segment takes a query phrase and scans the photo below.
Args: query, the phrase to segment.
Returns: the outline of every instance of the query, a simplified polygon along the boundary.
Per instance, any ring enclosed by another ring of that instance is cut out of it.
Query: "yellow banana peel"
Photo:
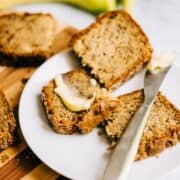
[[[0,9],[6,9],[6,8],[20,4],[34,3],[38,2],[60,2],[69,4],[74,5],[87,10],[91,12],[97,13],[107,11],[112,10],[116,8],[116,0],[0,0],[1,1],[0,5]]]
[[[122,0],[122,4],[125,10],[129,12],[130,13],[132,13],[133,8],[136,2],[136,0]]]
[[[116,8],[116,0],[0,0],[0,9],[5,9],[10,7],[13,6],[20,4],[36,3],[47,2],[58,2],[69,3],[73,5],[75,5],[90,11],[93,12],[99,12],[103,11],[112,10]],[[129,12],[131,12],[136,1],[137,0],[121,0],[121,2],[125,10],[126,10]]]
[[[34,3],[38,2],[36,3],[43,2],[51,2],[54,0],[0,0],[1,1],[0,4],[0,9],[6,9],[6,8],[20,4]]]

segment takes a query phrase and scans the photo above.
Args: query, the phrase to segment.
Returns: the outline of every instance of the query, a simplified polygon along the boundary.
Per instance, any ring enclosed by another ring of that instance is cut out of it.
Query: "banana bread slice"
[[[55,34],[57,29],[57,23],[51,14],[41,13],[31,13],[23,12],[25,13],[15,12],[10,12],[8,13],[0,14],[0,59],[3,60],[5,59],[11,61],[12,65],[35,66],[40,64],[52,54],[52,45],[55,38]]]
[[[167,100],[167,98],[160,93],[158,93],[149,115],[147,123],[142,137],[140,142],[138,151],[136,156],[136,160],[142,159],[155,155],[159,153],[168,147],[175,145],[180,139],[180,111],[172,104]],[[103,124],[107,135],[111,140],[116,142],[116,140],[120,138],[125,129],[137,110],[143,102],[143,91],[140,90],[127,94],[118,97],[119,102],[117,107],[109,116]]]
[[[89,67],[91,69],[91,73],[98,79],[100,83],[104,85],[108,89],[116,87],[119,84],[121,84],[136,73],[142,69],[145,64],[149,62],[151,58],[152,50],[150,43],[147,37],[141,28],[128,13],[122,10],[113,11],[105,13],[97,18],[96,22],[95,22],[85,29],[74,35],[71,41],[70,45],[77,56],[80,58],[82,65]]]
[[[13,144],[14,140],[14,132],[16,125],[15,119],[14,115],[6,98],[4,94],[0,91],[0,151],[6,149],[9,145]]]
[[[79,91],[79,93],[86,97],[92,97],[95,92],[97,95],[95,100],[92,104],[89,110],[85,111],[77,112],[73,112],[68,109],[63,103],[61,99],[54,91],[56,85],[54,80],[50,81],[42,90],[41,97],[46,112],[48,117],[48,119],[53,128],[57,133],[64,134],[71,134],[76,131],[81,131],[79,132],[85,133],[89,132],[95,127],[104,119],[102,111],[105,112],[112,108],[112,105],[102,103],[98,94],[101,94],[102,97],[103,95],[107,101],[106,91],[100,88],[99,84],[94,82],[96,81],[95,80],[91,78],[91,76],[81,69],[77,69],[66,73],[63,76],[66,82],[70,83],[71,85]]]

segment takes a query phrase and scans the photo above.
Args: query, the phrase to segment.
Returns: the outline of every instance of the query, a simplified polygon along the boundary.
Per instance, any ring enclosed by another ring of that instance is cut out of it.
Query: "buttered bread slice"
[[[71,134],[76,131],[79,131],[83,133],[87,133],[93,130],[98,124],[104,120],[104,115],[108,113],[115,106],[113,101],[110,103],[104,103],[111,100],[109,96],[108,98],[108,93],[103,89],[100,88],[100,86],[88,73],[81,69],[77,69],[66,73],[62,75],[64,81],[70,86],[71,90],[67,95],[68,88],[61,86],[57,87],[57,80],[56,78],[49,82],[42,90],[41,98],[49,121],[55,131],[61,134]],[[80,111],[76,111],[79,107],[72,107],[79,104],[76,103],[77,99],[81,101],[80,97],[83,97],[83,101],[86,97],[91,99],[94,98],[90,106],[85,109],[81,109]],[[78,98],[72,95],[74,91],[78,91]],[[59,95],[57,88],[63,88],[61,93]]]

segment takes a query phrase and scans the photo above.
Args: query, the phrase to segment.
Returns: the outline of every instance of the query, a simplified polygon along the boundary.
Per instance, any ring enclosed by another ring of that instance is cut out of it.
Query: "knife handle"
[[[103,180],[126,180],[127,178],[128,172],[132,162],[133,162],[138,149],[139,144],[147,119],[152,103],[153,102],[149,103],[144,102],[142,106],[139,109],[133,118],[123,134],[114,151],[111,156],[106,168]]]

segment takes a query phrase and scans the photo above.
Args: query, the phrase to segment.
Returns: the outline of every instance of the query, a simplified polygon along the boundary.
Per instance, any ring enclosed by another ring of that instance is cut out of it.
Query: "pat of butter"
[[[97,85],[97,81],[94,79],[90,79],[90,82],[92,86],[96,86]]]
[[[69,110],[77,112],[85,110],[88,110],[93,102],[95,98],[95,93],[92,98],[88,99],[87,97],[81,95],[77,90],[73,88],[65,82],[62,75],[59,75],[55,77],[56,88],[54,89],[55,93],[59,96],[65,105]]]
[[[173,59],[174,60],[176,55],[174,54],[176,53],[170,52],[169,53],[165,53],[157,55],[154,55],[151,61],[148,65],[148,69],[153,73],[157,73],[161,71],[165,68],[169,66],[173,63]]]

